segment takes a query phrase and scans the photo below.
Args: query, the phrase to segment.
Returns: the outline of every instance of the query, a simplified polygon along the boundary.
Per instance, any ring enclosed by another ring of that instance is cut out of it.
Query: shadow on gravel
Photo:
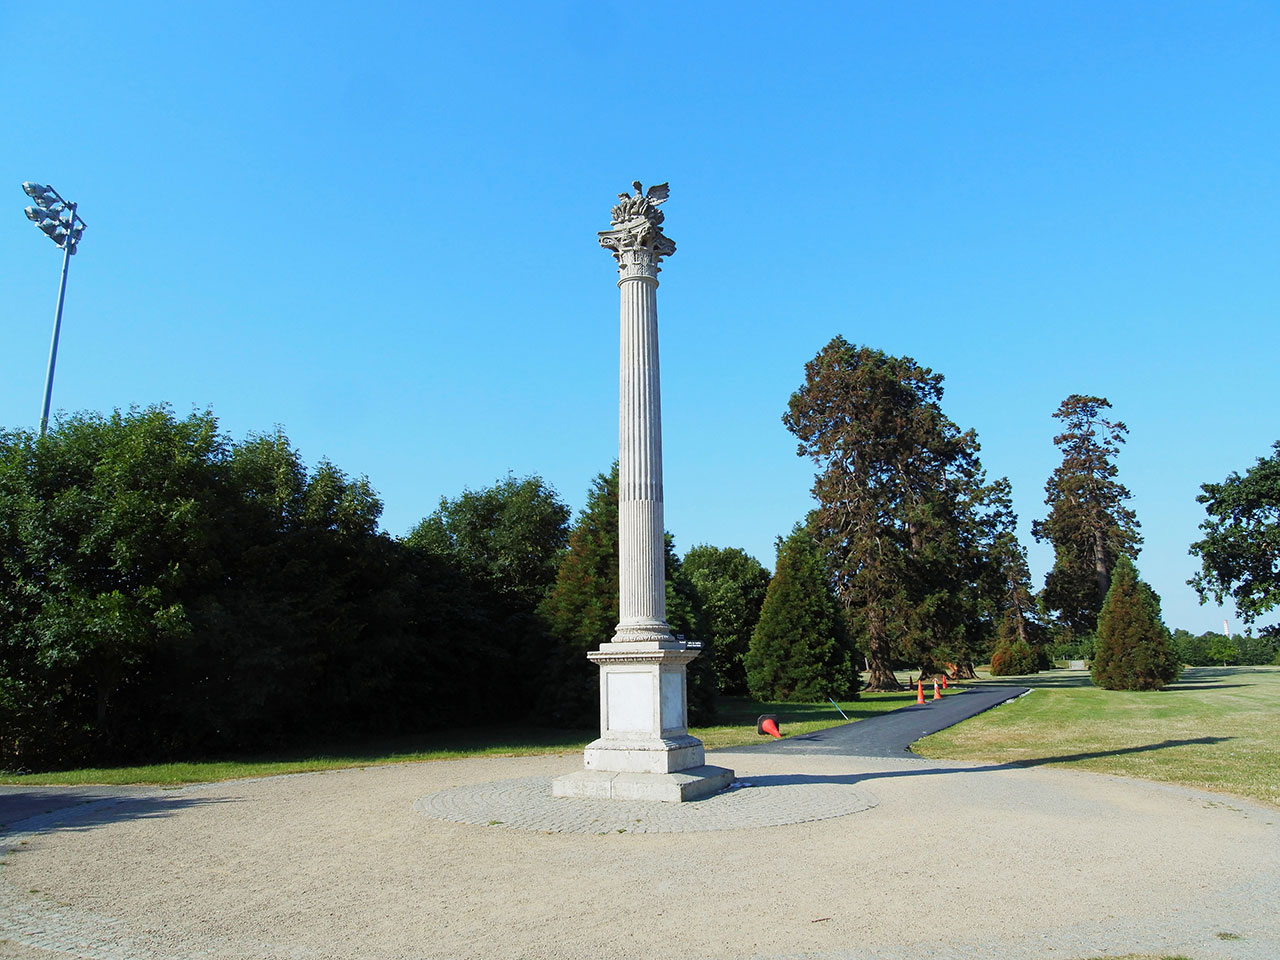
[[[217,798],[182,796],[156,796],[104,797],[92,794],[82,797],[62,797],[61,802],[51,806],[49,796],[42,792],[27,793],[19,791],[0,796],[0,832],[37,832],[41,833],[81,831],[104,825],[135,820],[167,817],[186,809],[213,803],[241,802],[234,798]]]

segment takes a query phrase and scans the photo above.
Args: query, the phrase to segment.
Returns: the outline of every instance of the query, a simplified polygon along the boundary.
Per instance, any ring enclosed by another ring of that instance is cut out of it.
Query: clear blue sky
[[[660,296],[668,525],[681,551],[699,542],[742,547],[772,567],[773,541],[808,510],[812,471],[779,421],[806,362],[834,335],[914,358],[946,376],[945,411],[979,433],[989,474],[1010,476],[1037,587],[1052,559],[1028,534],[1057,456],[1051,414],[1069,393],[1106,395],[1132,435],[1118,463],[1147,539],[1138,566],[1160,594],[1169,626],[1220,630],[1223,611],[1198,605],[1190,587],[1200,484],[1248,467],[1279,438],[1276,362],[1280,336],[1280,8],[1268,3],[648,3],[164,3],[5,5],[0,12],[0,88],[5,108],[0,247],[4,348],[0,355],[0,425],[33,428],[38,417],[60,254],[22,215],[21,180],[48,182],[79,204],[89,227],[71,272],[53,406],[67,411],[169,402],[180,415],[209,405],[234,438],[281,425],[310,464],[323,457],[370,480],[385,501],[385,529],[400,536],[446,496],[514,474],[540,473],[575,510],[617,453],[617,295],[613,260],[595,242],[616,194],[634,180],[672,183],[666,227],[680,249],[664,266]]]

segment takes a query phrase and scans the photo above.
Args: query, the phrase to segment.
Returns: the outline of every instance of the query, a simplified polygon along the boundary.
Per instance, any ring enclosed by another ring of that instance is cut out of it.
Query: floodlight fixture
[[[25,216],[62,249],[64,254],[39,427],[39,433],[42,438],[46,434],[67,278],[70,257],[76,253],[85,225],[77,212],[77,203],[65,201],[53,187],[33,182],[23,182],[22,189],[36,204],[25,208]]]

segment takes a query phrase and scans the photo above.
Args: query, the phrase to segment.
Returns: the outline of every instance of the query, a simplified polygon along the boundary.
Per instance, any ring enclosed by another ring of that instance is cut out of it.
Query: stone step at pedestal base
[[[679,803],[707,797],[729,786],[734,778],[734,771],[721,767],[705,765],[671,773],[632,773],[597,770],[582,770],[555,779],[552,783],[552,795],[558,797],[630,800],[644,800]]]

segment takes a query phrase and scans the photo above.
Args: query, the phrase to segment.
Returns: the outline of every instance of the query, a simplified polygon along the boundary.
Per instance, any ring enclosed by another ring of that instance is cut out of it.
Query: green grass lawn
[[[320,745],[311,748],[254,756],[230,756],[216,759],[111,768],[91,768],[21,775],[0,772],[0,783],[38,785],[131,784],[170,785],[394,763],[429,761],[472,756],[512,756],[578,752],[598,734],[592,731],[560,730],[511,725],[431,732],[420,735]],[[760,714],[776,714],[784,736],[810,732],[846,722],[832,704],[758,702],[746,697],[724,697],[719,701],[716,725],[690,729],[710,750],[760,741],[755,722]],[[859,700],[839,703],[852,721],[914,702],[914,693],[868,695]]]
[[[1234,793],[1280,806],[1280,667],[1203,667],[1186,669],[1178,682],[1159,692],[1107,691],[1091,686],[1087,673],[1057,670],[1023,678],[1001,678],[1000,682],[1014,682],[1034,688],[1031,694],[918,742],[913,750],[929,758],[1058,765]]]
[[[335,743],[254,755],[232,755],[211,759],[106,768],[84,768],[28,774],[0,773],[0,783],[36,785],[138,784],[171,785],[395,763],[451,759],[472,756],[519,756],[580,749],[591,737],[585,732],[513,726],[467,728],[455,731]]]

